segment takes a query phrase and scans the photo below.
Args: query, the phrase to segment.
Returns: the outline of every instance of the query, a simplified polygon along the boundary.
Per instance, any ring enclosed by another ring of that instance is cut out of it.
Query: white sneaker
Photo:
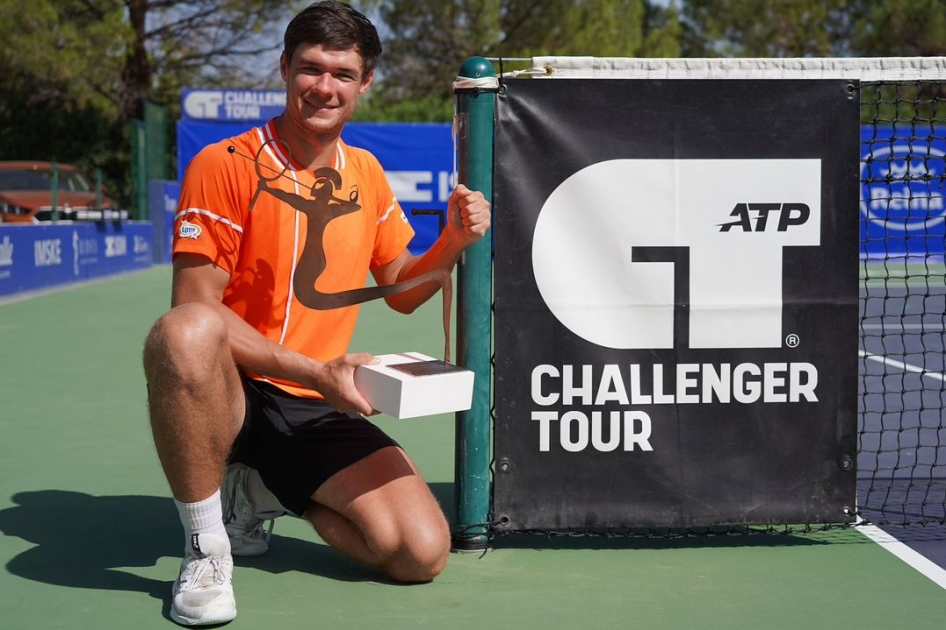
[[[258,511],[251,501],[247,487],[247,481],[252,469],[243,464],[235,463],[227,466],[221,489],[221,497],[224,523],[230,542],[232,556],[257,556],[265,554],[268,550],[268,544],[274,525],[274,518],[285,515],[286,511]],[[269,527],[264,534],[263,527],[265,521],[269,521]]]
[[[182,563],[179,576],[172,588],[172,603],[170,613],[172,620],[181,625],[202,625],[226,623],[234,619],[237,613],[232,585],[233,560],[226,548],[226,540],[211,534],[193,534],[191,540],[192,548],[185,557]]]

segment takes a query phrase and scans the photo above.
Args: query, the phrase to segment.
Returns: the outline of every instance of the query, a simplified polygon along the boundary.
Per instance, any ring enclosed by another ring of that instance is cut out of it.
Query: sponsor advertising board
[[[153,238],[151,222],[80,222],[73,223],[64,222],[53,224],[0,226],[0,296],[45,288],[148,267],[153,264]]]

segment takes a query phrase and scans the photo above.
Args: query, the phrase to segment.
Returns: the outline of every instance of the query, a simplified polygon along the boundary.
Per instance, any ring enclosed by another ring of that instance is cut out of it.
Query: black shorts
[[[230,461],[242,463],[258,470],[262,480],[284,507],[301,516],[305,510],[313,493],[334,474],[380,449],[399,445],[376,426],[358,414],[345,414],[337,411],[324,401],[296,397],[271,384],[243,377],[246,408],[243,426],[233,446]]]

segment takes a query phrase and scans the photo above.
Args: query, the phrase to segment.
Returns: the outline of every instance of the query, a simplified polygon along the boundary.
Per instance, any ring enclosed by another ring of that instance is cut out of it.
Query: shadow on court
[[[10,573],[28,579],[55,585],[84,588],[143,592],[159,599],[167,599],[171,582],[145,578],[116,569],[120,567],[152,567],[161,556],[181,555],[182,542],[174,505],[170,499],[145,496],[93,496],[78,492],[55,490],[19,492],[11,500],[18,505],[0,511],[0,530],[7,536],[17,537],[36,545],[12,558],[6,567]]]
[[[631,549],[635,550],[654,549],[716,548],[805,547],[844,544],[867,544],[872,542],[853,528],[833,528],[822,530],[820,525],[811,531],[805,531],[803,525],[785,530],[781,527],[768,531],[763,528],[746,531],[739,527],[728,533],[721,528],[706,532],[695,530],[684,532],[669,532],[657,530],[631,530],[619,532],[557,533],[532,532],[505,534],[497,537],[494,546],[498,548],[545,550],[550,549],[600,550]]]
[[[36,546],[18,554],[7,563],[6,568],[11,574],[30,580],[65,587],[141,592],[163,601],[167,613],[174,574],[165,579],[150,579],[122,570],[128,567],[152,567],[163,557],[182,558],[183,536],[176,509],[171,498],[148,496],[95,496],[75,491],[45,490],[16,493],[12,498],[15,506],[0,511],[0,532],[9,537],[18,537]],[[309,540],[273,535],[269,554],[255,558],[235,558],[236,568],[246,566],[272,573],[299,571],[342,581],[386,581],[379,572],[350,560],[319,541],[313,531]]]

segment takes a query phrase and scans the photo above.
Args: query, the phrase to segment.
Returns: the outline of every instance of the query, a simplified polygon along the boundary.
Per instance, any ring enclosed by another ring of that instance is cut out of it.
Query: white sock
[[[256,469],[250,469],[246,485],[246,491],[253,506],[256,514],[288,512],[281,504],[275,496],[265,485]]]
[[[229,551],[229,540],[223,523],[222,506],[219,488],[213,495],[201,501],[192,503],[182,503],[175,498],[174,502],[178,510],[185,534],[185,554],[191,552],[195,545],[194,535],[212,534],[226,541],[226,546]]]

